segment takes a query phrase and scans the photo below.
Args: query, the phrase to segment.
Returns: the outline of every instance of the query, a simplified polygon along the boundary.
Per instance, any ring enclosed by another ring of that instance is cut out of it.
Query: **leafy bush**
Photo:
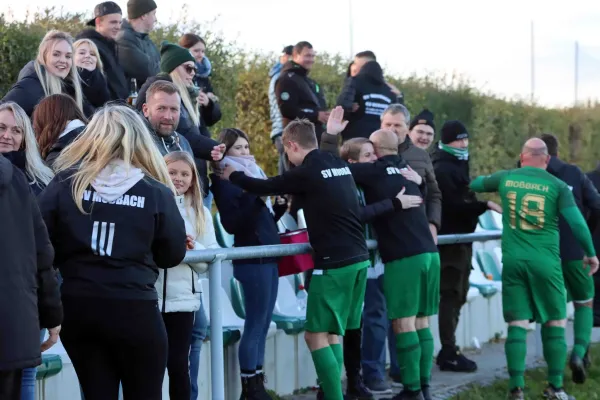
[[[593,138],[600,129],[600,110],[596,107],[562,109],[547,109],[518,102],[509,102],[481,93],[462,77],[453,76],[421,79],[413,77],[404,78],[392,77],[387,78],[404,92],[407,105],[414,115],[425,106],[434,112],[438,132],[446,119],[457,119],[465,123],[471,134],[472,173],[478,174],[515,166],[522,144],[527,138],[543,132],[552,132],[558,136],[561,144],[561,157],[568,161],[575,162],[585,170],[593,168],[600,157],[600,146],[593,146]],[[188,14],[184,8],[181,21],[176,24],[160,26],[150,34],[157,46],[164,40],[175,42],[185,32],[199,33],[207,42],[207,53],[213,66],[212,82],[222,107],[223,120],[211,128],[214,137],[224,127],[237,127],[250,134],[253,153],[269,175],[277,172],[277,153],[269,138],[271,128],[268,99],[268,71],[277,58],[273,55],[268,56],[246,52],[210,29],[211,23],[201,24],[187,19]],[[85,15],[65,13],[52,8],[31,15],[26,21],[8,21],[0,15],[0,96],[7,92],[15,81],[21,68],[36,55],[38,45],[45,32],[50,29],[60,29],[75,35],[84,29]],[[348,61],[340,56],[320,54],[310,76],[320,85],[330,106],[334,106],[344,80]]]

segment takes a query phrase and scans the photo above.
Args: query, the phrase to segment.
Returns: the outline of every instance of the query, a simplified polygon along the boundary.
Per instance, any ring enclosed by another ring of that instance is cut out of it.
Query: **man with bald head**
[[[590,275],[598,270],[598,262],[588,227],[567,184],[546,171],[550,158],[546,144],[542,140],[536,138],[526,141],[520,156],[521,169],[501,171],[488,176],[476,178],[470,185],[472,190],[478,192],[499,192],[502,201],[503,219],[502,249],[503,261],[503,316],[509,326],[505,350],[510,378],[509,385],[509,399],[523,399],[524,376],[527,345],[527,330],[530,319],[542,324],[543,353],[548,365],[548,386],[543,393],[546,399],[570,399],[563,389],[563,372],[567,356],[567,348],[565,338],[566,314],[566,295],[559,249],[559,214],[567,222],[585,253],[584,264],[588,266]]]
[[[434,348],[433,337],[428,325],[428,317],[437,314],[439,303],[439,287],[440,265],[438,251],[429,226],[422,199],[418,204],[403,204],[403,209],[374,220],[372,224],[378,241],[380,255],[384,265],[384,294],[386,302],[388,318],[392,321],[396,342],[396,351],[404,390],[393,399],[430,399],[429,384]],[[356,183],[363,189],[366,203],[371,204],[391,197],[401,191],[407,195],[422,196],[421,188],[425,190],[423,179],[410,169],[398,153],[398,136],[391,130],[379,130],[369,136],[378,159],[372,163],[357,163],[348,165]],[[337,134],[343,130],[345,123],[342,110],[332,112],[327,127],[328,134]],[[413,174],[417,176],[410,180],[402,173]]]

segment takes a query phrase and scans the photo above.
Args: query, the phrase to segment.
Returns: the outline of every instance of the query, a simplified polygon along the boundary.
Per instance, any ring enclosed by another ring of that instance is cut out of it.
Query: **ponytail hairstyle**
[[[166,154],[164,157],[167,167],[174,162],[181,161],[187,164],[190,168],[192,172],[192,181],[190,187],[186,193],[184,194],[186,207],[190,207],[194,218],[193,224],[196,232],[197,237],[202,237],[204,233],[205,218],[207,218],[204,212],[203,197],[201,186],[198,177],[198,172],[194,161],[188,152],[177,151]]]
[[[73,38],[67,33],[56,30],[50,30],[44,37],[40,43],[37,56],[34,62],[34,67],[39,80],[46,96],[50,95],[63,93],[63,83],[60,78],[49,73],[46,68],[46,59],[57,43],[61,41],[65,41],[73,48]],[[73,61],[68,76],[64,79],[71,82],[75,92],[75,101],[80,110],[83,112],[83,95],[80,78],[75,64]]]

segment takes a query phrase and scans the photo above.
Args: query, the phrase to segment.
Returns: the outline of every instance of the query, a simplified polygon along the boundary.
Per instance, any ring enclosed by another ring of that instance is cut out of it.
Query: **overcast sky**
[[[531,94],[531,21],[534,20],[535,98],[539,103],[549,106],[571,106],[575,98],[575,40],[580,43],[578,99],[600,99],[600,2],[591,0],[550,1],[534,0],[434,0],[424,1],[370,0],[200,0],[193,3],[185,0],[155,0],[158,5],[158,19],[164,21],[178,20],[183,4],[188,4],[188,17],[200,21],[217,20],[212,29],[220,30],[228,39],[234,39],[245,48],[263,52],[278,51],[285,45],[302,40],[309,40],[317,50],[349,55],[351,51],[373,50],[388,72],[405,76],[413,74],[460,75],[467,77],[479,88],[503,96],[529,99]],[[27,11],[50,5],[62,6],[69,11],[92,11],[96,1],[84,0],[29,0],[23,3],[11,2],[11,11],[18,19]],[[350,7],[353,24],[353,47],[350,40]],[[7,2],[1,2],[0,11],[8,11]],[[118,4],[126,11],[126,0],[117,0]]]

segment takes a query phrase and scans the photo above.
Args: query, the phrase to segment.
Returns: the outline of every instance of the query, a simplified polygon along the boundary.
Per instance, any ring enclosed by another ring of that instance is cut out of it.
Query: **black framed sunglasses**
[[[185,71],[189,74],[196,74],[197,70],[195,66],[185,65],[184,67]]]

